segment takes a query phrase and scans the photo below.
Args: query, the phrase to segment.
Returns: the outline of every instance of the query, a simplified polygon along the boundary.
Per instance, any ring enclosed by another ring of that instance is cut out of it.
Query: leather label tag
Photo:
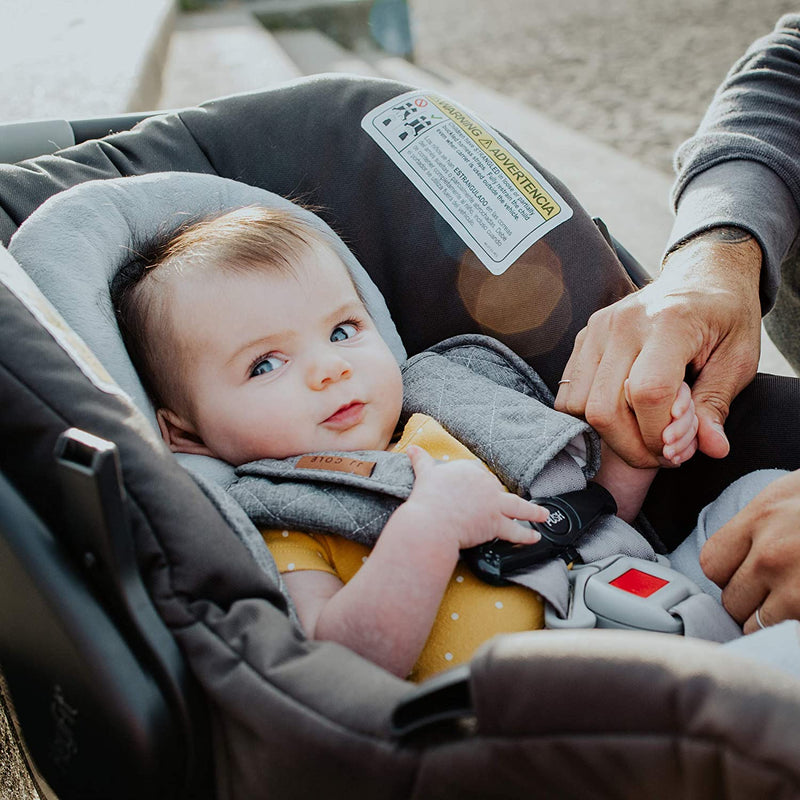
[[[331,455],[307,455],[300,458],[294,465],[298,468],[348,472],[366,477],[370,477],[377,463],[339,456]]]

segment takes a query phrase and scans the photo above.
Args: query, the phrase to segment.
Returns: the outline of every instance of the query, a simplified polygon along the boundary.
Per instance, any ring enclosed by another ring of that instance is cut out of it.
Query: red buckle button
[[[669,583],[669,581],[655,576],[637,569],[631,568],[608,584],[627,592],[642,597],[648,597]]]

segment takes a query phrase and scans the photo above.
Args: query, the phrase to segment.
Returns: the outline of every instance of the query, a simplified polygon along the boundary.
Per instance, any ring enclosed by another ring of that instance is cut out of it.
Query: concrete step
[[[307,29],[317,29],[346,47],[354,47],[368,30],[373,0],[246,0],[246,6],[265,27],[272,31]]]
[[[3,46],[0,50],[0,123],[36,119],[76,119],[152,109],[158,101],[165,54],[175,14],[175,0],[141,0],[132,5],[99,0],[73,0],[46,4],[16,0],[0,0],[0,18],[4,32]]]
[[[289,29],[273,31],[275,39],[287,55],[304,75],[309,75],[326,72],[345,73],[371,77],[386,77],[383,73],[356,51],[343,47],[333,39],[315,29]]]
[[[179,14],[176,20],[165,63],[159,108],[177,108],[195,105],[212,98],[274,86],[304,74],[271,35],[245,7],[230,8]]]

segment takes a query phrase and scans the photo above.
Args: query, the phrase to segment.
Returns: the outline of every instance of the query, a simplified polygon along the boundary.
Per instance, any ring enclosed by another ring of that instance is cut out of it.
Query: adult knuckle
[[[785,601],[786,610],[788,611],[787,618],[797,619],[800,615],[800,589],[795,581],[787,586]]]
[[[717,576],[717,572],[714,549],[711,545],[711,540],[708,541],[700,552],[699,557],[699,564],[703,572],[710,580],[714,581]]]
[[[587,321],[587,326],[583,328],[579,331],[575,337],[573,348],[577,348],[583,344],[589,335],[589,333],[591,322],[591,318]]]
[[[648,375],[630,380],[628,387],[628,392],[632,403],[635,408],[652,408],[661,406],[672,401],[676,392],[676,387],[660,376]]]
[[[619,417],[617,409],[603,402],[589,398],[586,403],[584,412],[586,420],[593,427],[601,431],[606,430],[619,422]]]
[[[583,331],[590,330],[595,330],[607,327],[609,318],[613,315],[613,307],[604,307],[594,311],[588,318],[586,327]]]
[[[719,414],[722,420],[726,420],[730,409],[729,400],[718,392],[713,390],[699,390],[695,398],[695,402],[712,408]]]
[[[742,625],[749,615],[746,611],[741,608],[738,602],[738,598],[736,592],[731,590],[729,587],[724,587],[721,593],[721,601],[723,606],[734,619]]]
[[[557,409],[574,417],[583,417],[585,413],[585,403],[581,398],[569,396],[565,401],[558,403]]]
[[[752,568],[755,573],[761,575],[774,575],[780,573],[785,565],[785,561],[782,553],[779,548],[771,547],[755,547],[751,552]]]

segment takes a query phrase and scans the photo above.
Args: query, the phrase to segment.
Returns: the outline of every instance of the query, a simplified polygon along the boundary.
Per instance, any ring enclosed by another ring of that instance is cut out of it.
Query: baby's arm
[[[655,476],[657,468],[638,469],[630,466],[603,441],[601,467],[594,479],[609,490],[616,500],[618,507],[618,516],[631,523],[639,512],[651,483]],[[672,421],[665,429],[662,435],[664,446],[662,454],[665,461],[674,466],[678,466],[692,456],[697,451],[697,441],[696,437],[698,422],[689,386],[683,382],[671,409]]]
[[[504,490],[496,477],[477,462],[462,460],[439,464],[418,447],[410,447],[408,453],[415,471],[415,484],[410,497],[391,516],[365,564],[347,584],[327,573],[312,571],[284,573],[284,578],[308,637],[336,641],[404,678],[416,662],[426,642],[461,549],[497,538],[529,544],[539,540],[539,533],[512,520],[542,521],[547,518],[548,511]]]

